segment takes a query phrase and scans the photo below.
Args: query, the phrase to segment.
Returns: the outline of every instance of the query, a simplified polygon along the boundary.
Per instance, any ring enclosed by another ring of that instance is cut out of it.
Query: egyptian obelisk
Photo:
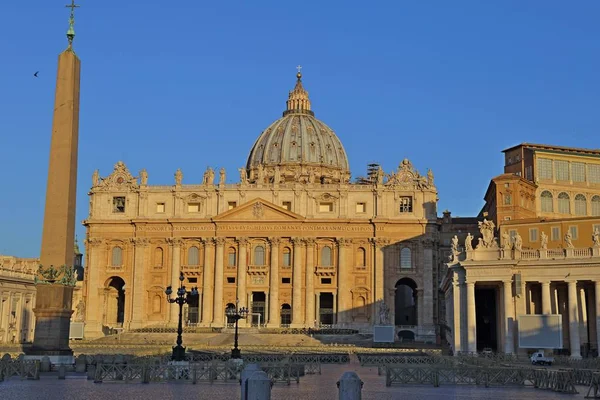
[[[35,312],[36,320],[34,342],[30,354],[54,356],[72,356],[72,351],[69,347],[69,332],[72,310],[74,243],[78,149],[79,103],[80,85],[80,61],[73,49],[74,29],[74,11],[77,6],[73,0],[71,5],[67,5],[71,10],[67,34],[68,46],[58,57],[58,64],[47,185],[40,264],[36,287],[37,288]]]

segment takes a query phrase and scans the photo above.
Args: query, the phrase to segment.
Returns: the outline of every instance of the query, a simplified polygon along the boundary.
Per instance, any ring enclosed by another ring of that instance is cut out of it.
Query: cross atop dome
[[[289,92],[287,103],[287,109],[284,113],[284,115],[291,113],[306,113],[311,115],[315,115],[311,110],[311,105],[308,93],[303,87],[301,78],[303,77],[301,72],[302,66],[298,64],[297,69],[297,81],[294,89]]]

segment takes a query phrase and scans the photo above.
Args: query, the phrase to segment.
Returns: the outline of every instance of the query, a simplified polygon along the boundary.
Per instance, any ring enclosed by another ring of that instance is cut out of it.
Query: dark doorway
[[[330,326],[334,324],[334,302],[332,293],[320,293],[319,298],[319,322],[321,326],[325,325]]]
[[[265,314],[266,300],[266,296],[264,292],[252,292],[252,302],[251,307],[252,313],[251,326],[256,327],[265,325]]]
[[[106,324],[111,327],[123,327],[125,312],[125,293],[124,289],[125,283],[123,279],[119,277],[112,277],[108,286],[108,294],[106,316]]]
[[[280,321],[281,327],[289,327],[291,323],[292,317],[292,310],[290,305],[286,303],[284,303],[281,307]]]
[[[496,302],[497,292],[497,288],[475,288],[475,295],[476,321],[477,349],[479,352],[485,348],[490,348],[494,351],[498,351],[498,341],[497,334],[498,330],[497,317],[497,306]]]
[[[396,283],[395,292],[395,326],[405,325],[414,326],[418,325],[417,318],[417,304],[416,300],[417,296],[417,285],[412,279],[406,278],[402,278]]]
[[[225,310],[226,320],[226,324],[228,328],[233,328],[235,324],[235,318],[228,315],[230,314],[227,311],[228,310],[230,309],[235,310],[236,306],[232,303],[228,303],[226,306],[226,311]]]
[[[199,294],[195,296],[189,294],[187,295],[188,307],[188,311],[186,320],[188,325],[192,325],[193,326],[197,324],[200,320],[199,305],[199,298],[200,298]]]

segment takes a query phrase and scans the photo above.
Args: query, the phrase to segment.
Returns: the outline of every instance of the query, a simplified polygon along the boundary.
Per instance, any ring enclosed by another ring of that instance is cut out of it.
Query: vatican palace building
[[[249,307],[250,315],[242,326],[265,326],[269,328],[314,328],[318,327],[369,328],[378,323],[378,307],[383,302],[388,305],[396,329],[403,327],[422,339],[435,338],[438,311],[438,241],[437,192],[431,170],[421,176],[408,159],[400,160],[396,170],[386,173],[378,166],[371,166],[367,177],[351,182],[348,158],[339,137],[325,124],[316,118],[299,72],[296,85],[290,93],[283,116],[264,129],[251,148],[245,167],[233,172],[240,182],[227,184],[225,175],[233,171],[207,169],[202,182],[187,182],[181,169],[175,172],[173,185],[164,186],[150,185],[149,173],[144,169],[134,176],[120,160],[108,176],[93,175],[88,218],[84,222],[87,232],[85,273],[83,295],[85,303],[85,334],[87,338],[99,337],[111,329],[132,330],[156,326],[175,326],[178,319],[178,306],[167,303],[165,287],[178,287],[181,273],[187,288],[197,286],[199,295],[185,306],[184,317],[187,325],[218,328],[227,326],[226,307]]]

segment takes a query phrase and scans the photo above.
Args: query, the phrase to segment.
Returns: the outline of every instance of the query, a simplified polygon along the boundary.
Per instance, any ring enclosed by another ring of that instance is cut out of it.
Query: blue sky
[[[134,174],[146,167],[150,184],[172,184],[174,170],[182,168],[185,183],[200,182],[206,166],[225,167],[232,182],[259,133],[282,114],[289,89],[293,88],[297,64],[303,65],[304,82],[317,117],[333,128],[346,148],[353,176],[363,174],[368,163],[379,162],[388,173],[407,156],[422,173],[432,168],[439,192],[439,213],[448,208],[457,216],[477,215],[490,178],[503,172],[502,149],[526,141],[570,146],[599,148],[600,106],[600,1],[587,0],[417,1],[233,1],[222,2],[131,0],[122,3],[81,0],[77,11],[75,48],[82,61],[77,228],[80,239],[86,234],[80,222],[88,216],[88,192],[94,168],[104,176],[110,173],[115,162],[122,159]],[[0,39],[3,55],[0,65],[0,150],[2,155],[0,207],[0,253],[28,257],[39,257],[55,82],[57,54],[66,47],[67,0],[30,0],[3,4],[0,19]]]

